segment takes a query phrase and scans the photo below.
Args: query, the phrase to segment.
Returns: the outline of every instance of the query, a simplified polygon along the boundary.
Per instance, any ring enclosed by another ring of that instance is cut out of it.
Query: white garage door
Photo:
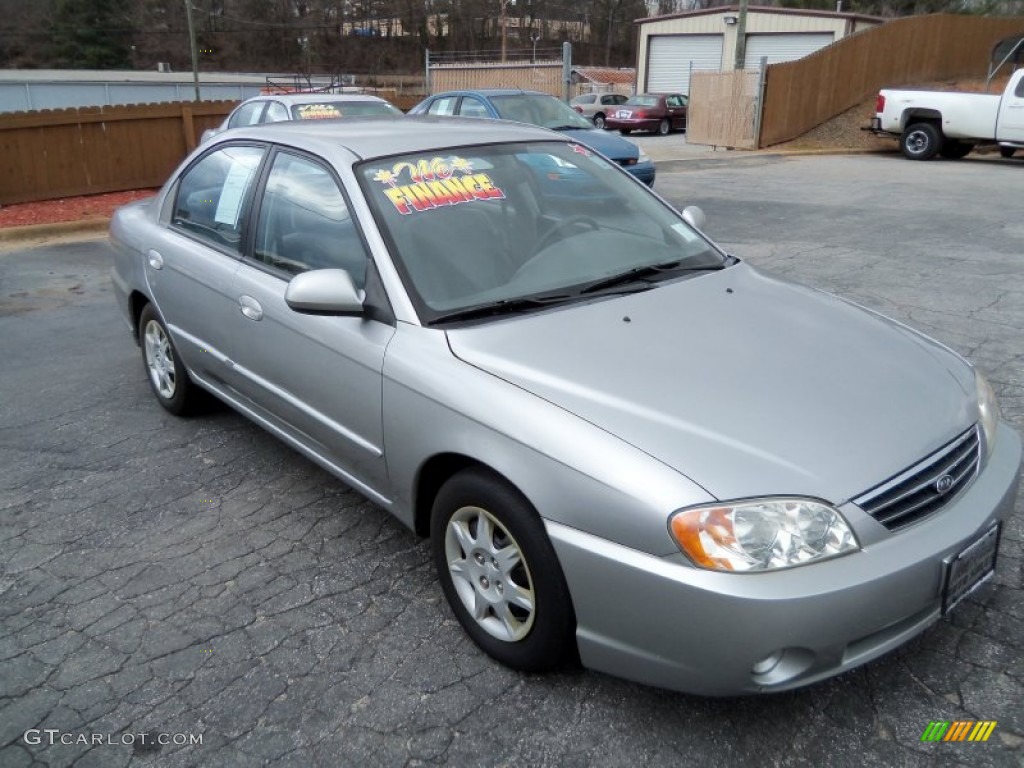
[[[790,33],[788,34],[758,34],[748,35],[745,50],[745,69],[759,69],[761,57],[767,57],[767,63],[771,64],[799,59],[832,43],[833,33]]]
[[[676,92],[688,94],[690,70],[705,70],[720,71],[722,62],[723,35],[662,35],[649,38],[648,66],[646,90],[650,92]]]

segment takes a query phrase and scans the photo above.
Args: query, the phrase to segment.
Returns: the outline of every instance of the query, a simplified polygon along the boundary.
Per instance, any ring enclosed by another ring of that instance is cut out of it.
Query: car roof
[[[289,93],[260,95],[247,100],[248,102],[274,100],[291,105],[301,104],[344,101],[351,102],[380,102],[387,101],[374,95],[353,93],[321,93]]]
[[[393,117],[370,118],[356,117],[343,120],[289,121],[237,128],[218,134],[218,142],[241,138],[285,144],[323,154],[343,147],[362,159],[412,153],[459,146],[521,141],[566,141],[565,137],[553,131],[524,124],[500,120],[482,120],[471,118],[397,115]]]

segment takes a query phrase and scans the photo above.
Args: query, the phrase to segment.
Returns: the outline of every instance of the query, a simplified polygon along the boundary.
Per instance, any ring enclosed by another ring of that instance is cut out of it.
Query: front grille
[[[977,425],[921,461],[898,475],[852,500],[889,530],[897,530],[937,512],[976,476],[980,461],[980,439]]]
[[[626,166],[638,164],[638,158],[624,158],[617,161],[620,165]]]

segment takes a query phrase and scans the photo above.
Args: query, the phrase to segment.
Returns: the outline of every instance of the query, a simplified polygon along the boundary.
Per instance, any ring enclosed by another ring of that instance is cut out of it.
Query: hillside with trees
[[[401,0],[191,0],[201,71],[253,71],[372,74],[422,71],[425,50],[453,55],[498,51],[501,47],[501,15],[505,12],[507,48],[512,55],[553,49],[566,40],[572,42],[577,63],[622,66],[635,65],[636,29],[632,21],[640,17],[732,4],[721,0]],[[163,61],[176,71],[191,70],[185,0],[0,0],[0,12],[6,22],[0,30],[0,67],[15,68],[151,69]],[[843,11],[890,17],[942,11],[993,14],[1024,14],[1024,0],[843,0]],[[835,10],[835,0],[790,0],[757,4]]]

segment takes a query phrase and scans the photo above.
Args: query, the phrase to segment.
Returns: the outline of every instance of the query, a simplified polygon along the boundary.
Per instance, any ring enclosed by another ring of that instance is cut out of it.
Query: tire
[[[174,415],[182,416],[195,411],[200,399],[200,393],[190,379],[174,346],[165,324],[152,304],[147,304],[140,316],[138,333],[149,385],[161,406]]]
[[[1004,146],[999,146],[999,152],[1002,157],[1008,159],[1013,157],[1016,150],[1016,147]]]
[[[670,134],[671,126],[669,119],[662,119],[659,124],[657,129],[657,133],[662,136]]]
[[[605,115],[599,113],[594,116],[593,121],[594,124],[597,129],[605,129]]]
[[[470,638],[488,655],[514,669],[535,673],[557,667],[574,647],[575,618],[566,581],[538,514],[519,492],[500,477],[480,468],[470,468],[457,473],[442,486],[433,504],[431,522],[431,544],[438,577],[450,606]]]
[[[907,126],[900,138],[900,146],[905,158],[913,160],[927,160],[933,158],[939,151],[942,144],[942,134],[936,126],[930,123],[918,123]]]
[[[622,135],[630,135],[630,134],[632,130],[633,129],[623,128],[619,130]]]
[[[943,144],[939,153],[944,159],[961,159],[971,152],[973,145],[948,138]]]

